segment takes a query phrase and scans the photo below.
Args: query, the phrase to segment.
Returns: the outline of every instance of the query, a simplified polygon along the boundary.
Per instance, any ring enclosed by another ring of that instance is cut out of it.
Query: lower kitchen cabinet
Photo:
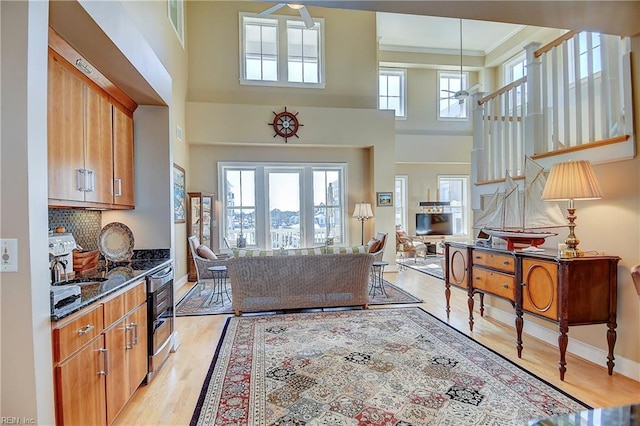
[[[57,407],[56,416],[58,425],[104,425],[106,417],[105,394],[106,360],[106,353],[104,347],[104,338],[101,334],[78,352],[55,367],[56,395],[56,403]]]
[[[109,369],[106,380],[107,416],[107,424],[111,424],[144,379],[147,371],[147,341],[146,318],[147,314],[146,303],[136,309],[127,316],[109,328],[104,332]]]
[[[146,377],[148,365],[146,283],[142,280],[129,286],[96,306],[90,306],[53,325],[52,336],[53,340],[56,416],[58,425],[110,425]]]

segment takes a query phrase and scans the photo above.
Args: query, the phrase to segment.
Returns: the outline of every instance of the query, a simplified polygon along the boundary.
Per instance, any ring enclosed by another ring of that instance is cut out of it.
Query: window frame
[[[461,77],[460,71],[450,70],[438,70],[436,80],[437,88],[437,106],[436,110],[437,116],[437,121],[443,121],[466,122],[470,121],[470,112],[469,101],[464,102],[465,117],[442,116],[440,106],[442,99],[440,95],[441,93],[441,83],[442,75],[445,74],[452,76],[456,76],[460,81],[460,88],[468,87],[469,77],[470,79],[469,72],[463,71]]]
[[[396,222],[395,225],[401,227],[404,231],[409,232],[408,225],[409,227],[408,216],[408,175],[396,175],[395,178],[395,206],[394,204]],[[398,210],[400,210],[401,223],[398,223],[397,219],[398,215]],[[398,189],[398,185],[400,185],[400,189]]]
[[[302,18],[289,15],[279,15],[273,14],[263,18],[258,17],[256,13],[239,12],[239,73],[239,81],[241,85],[304,88],[309,88],[324,89],[326,84],[325,69],[325,50],[324,19],[313,17],[318,33],[318,83],[292,82],[288,81],[288,67],[289,63],[288,44],[288,22],[303,23]],[[276,21],[277,45],[277,80],[258,80],[246,78],[245,27],[245,18],[250,18]]]
[[[300,188],[300,236],[305,248],[321,244],[313,241],[314,237],[313,227],[315,210],[313,186],[313,173],[317,171],[337,171],[339,175],[339,183],[342,190],[338,197],[341,218],[340,230],[342,242],[336,245],[349,245],[349,220],[347,200],[348,200],[347,187],[348,165],[344,163],[305,163],[301,162],[291,163],[269,162],[218,162],[218,189],[222,210],[218,227],[219,241],[223,241],[227,237],[226,233],[227,225],[228,194],[226,188],[226,171],[231,170],[254,170],[255,206],[255,243],[246,247],[250,249],[272,249],[268,246],[269,240],[269,204],[267,188],[267,178],[269,172],[290,170],[301,171],[302,181]],[[235,241],[229,240],[233,249]]]
[[[463,198],[461,206],[452,206],[450,205],[447,207],[452,214],[454,220],[456,216],[454,210],[459,210],[462,217],[462,222],[461,226],[463,232],[453,233],[453,237],[468,237],[470,230],[470,215],[469,211],[470,191],[470,179],[469,175],[437,175],[437,185],[438,191],[441,197],[440,201],[451,201],[441,198],[447,192],[441,187],[443,180],[452,181],[457,180],[463,182]]]
[[[394,117],[398,120],[407,120],[407,69],[403,68],[384,67],[380,67],[378,74],[378,109],[382,110],[380,101],[383,95],[380,91],[380,80],[383,76],[396,76],[400,77],[400,90],[399,103],[402,114],[400,115],[397,114],[398,111],[394,109],[396,113]],[[387,94],[383,97],[389,98],[387,89]],[[387,88],[388,86],[388,78],[387,80]],[[390,109],[389,107],[384,110]]]

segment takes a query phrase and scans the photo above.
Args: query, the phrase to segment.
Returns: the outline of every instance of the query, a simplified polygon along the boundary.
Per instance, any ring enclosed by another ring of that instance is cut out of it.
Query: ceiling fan
[[[467,89],[462,89],[458,91],[454,91],[443,89],[440,91],[452,93],[449,97],[440,99],[454,99],[458,100],[459,104],[463,104],[466,99],[482,87],[482,83],[478,83]],[[460,80],[461,84],[463,80],[463,60],[462,37],[462,19],[460,19]]]
[[[269,15],[275,12],[281,8],[285,6],[298,11],[307,29],[312,28],[316,25],[306,7],[304,5],[292,3],[278,3],[272,6],[257,14],[257,17],[264,17]]]

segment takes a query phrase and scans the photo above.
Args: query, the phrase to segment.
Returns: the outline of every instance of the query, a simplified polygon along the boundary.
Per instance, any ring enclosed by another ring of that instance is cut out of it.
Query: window
[[[438,119],[453,120],[468,120],[468,102],[461,102],[453,96],[457,92],[468,86],[468,73],[464,72],[461,74],[457,72],[438,71],[438,90],[439,96]]]
[[[394,109],[396,118],[406,118],[406,70],[402,69],[397,69],[381,68],[379,72],[379,109]]]
[[[468,176],[439,176],[437,178],[440,197],[440,201],[449,201],[453,220],[453,231],[454,235],[468,235],[468,200],[469,196],[468,191],[469,186],[468,183],[469,179]]]
[[[408,232],[408,218],[407,195],[407,190],[408,176],[404,175],[395,177],[395,225]]]
[[[273,16],[269,18],[260,18],[247,14],[240,14],[241,26],[241,84],[289,86],[312,86],[323,87],[322,38],[322,19],[316,19],[315,27],[307,29],[302,20],[289,16]]]
[[[505,86],[525,76],[526,74],[526,56],[525,51],[521,53],[504,64],[504,84]]]
[[[184,47],[184,0],[168,0],[168,13],[169,19],[182,47]]]
[[[332,238],[335,244],[346,244],[346,222],[344,180],[346,175],[346,165],[255,163],[221,163],[219,167],[220,192],[225,210],[220,228],[221,240],[226,238],[231,247],[269,248],[267,249],[309,247],[325,244],[325,239]]]
[[[513,58],[505,63],[503,67],[504,71],[504,84],[505,86],[525,76],[526,74],[526,53],[522,51],[522,53]],[[522,112],[523,92],[523,86],[519,86],[515,88],[516,92],[516,113],[520,116]],[[513,105],[510,104],[508,113],[509,115],[513,114]]]
[[[602,71],[601,45],[601,34],[597,33],[582,32],[577,35],[578,44],[579,64],[579,73],[580,79],[584,79],[589,75],[594,75]],[[576,39],[575,37],[568,41],[569,60],[568,58],[569,68],[569,83],[575,82],[575,68],[577,61],[575,61],[575,49],[574,44]]]

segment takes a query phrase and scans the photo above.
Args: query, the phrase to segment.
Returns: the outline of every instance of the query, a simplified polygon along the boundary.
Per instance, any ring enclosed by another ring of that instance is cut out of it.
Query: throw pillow
[[[211,249],[205,245],[200,245],[197,249],[196,251],[198,255],[205,258],[211,260],[215,260],[219,258],[213,253]]]
[[[374,253],[380,250],[381,246],[381,241],[375,238],[371,238],[368,242],[367,244],[369,248],[368,252],[370,253]]]

